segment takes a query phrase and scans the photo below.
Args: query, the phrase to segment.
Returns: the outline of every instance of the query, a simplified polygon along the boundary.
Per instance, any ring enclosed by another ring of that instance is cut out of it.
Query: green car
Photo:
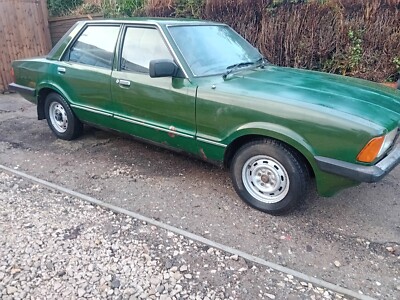
[[[343,189],[364,182],[376,182],[391,171],[400,161],[400,91],[362,80],[317,72],[279,67],[269,64],[258,51],[227,25],[208,21],[153,19],[131,19],[77,22],[45,57],[13,61],[14,82],[8,88],[19,92],[28,100],[37,104],[38,119],[47,119],[48,125],[58,138],[70,140],[79,136],[85,124],[113,129],[173,149],[186,152],[207,161],[229,168],[234,187],[240,197],[254,208],[272,214],[283,214],[294,208],[307,197],[311,181],[315,179],[319,195],[330,196]]]

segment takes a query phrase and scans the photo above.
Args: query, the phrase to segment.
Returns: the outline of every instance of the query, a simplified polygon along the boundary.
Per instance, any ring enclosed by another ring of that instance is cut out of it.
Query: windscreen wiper
[[[258,63],[261,68],[262,68],[266,67],[264,66],[269,63],[267,59],[264,57],[259,58],[256,62],[255,60],[255,64],[257,64],[258,66]]]
[[[223,75],[224,80],[229,74],[230,74],[238,69],[242,67],[253,65],[259,65],[263,68],[265,65],[266,61],[264,57],[262,57],[254,61],[242,62],[235,64],[231,65],[226,68],[227,70]]]
[[[230,74],[235,71],[239,68],[246,66],[253,65],[254,63],[255,62],[242,62],[235,64],[231,65],[226,68],[228,70],[223,74],[223,78],[225,78]]]

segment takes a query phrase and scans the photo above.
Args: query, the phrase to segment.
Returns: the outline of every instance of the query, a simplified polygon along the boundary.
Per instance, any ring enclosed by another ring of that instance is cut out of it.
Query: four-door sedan
[[[14,82],[8,88],[19,92],[28,100],[37,104],[38,119],[46,119],[55,136],[67,140],[75,139],[81,133],[83,123],[124,132],[169,148],[186,152],[230,169],[233,185],[240,197],[252,207],[271,214],[283,214],[294,208],[306,198],[311,179],[315,178],[319,195],[330,196],[342,189],[364,182],[375,182],[392,170],[400,161],[400,91],[362,80],[323,73],[274,66],[268,63],[258,51],[227,25],[207,21],[152,19],[129,19],[79,22],[69,30],[46,57],[13,61]]]

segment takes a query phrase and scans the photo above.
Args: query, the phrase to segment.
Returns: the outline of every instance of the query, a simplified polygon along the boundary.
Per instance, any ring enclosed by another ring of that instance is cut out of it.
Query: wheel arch
[[[38,92],[37,101],[37,111],[38,119],[40,120],[45,119],[45,101],[47,97],[50,93],[56,93],[63,97],[68,103],[70,103],[69,98],[65,96],[65,92],[64,94],[63,91],[52,85],[44,85],[42,86],[41,86]]]
[[[316,167],[314,160],[314,154],[310,145],[306,143],[305,139],[295,132],[287,128],[272,123],[270,127],[265,123],[261,128],[259,123],[257,127],[253,124],[252,128],[248,128],[237,131],[235,135],[228,144],[227,148],[225,150],[223,163],[225,167],[229,168],[235,153],[244,145],[253,141],[268,139],[272,139],[282,143],[298,154],[305,162],[312,176],[316,173],[314,171]]]
[[[45,119],[45,101],[48,95],[53,92],[57,92],[56,91],[50,88],[43,88],[39,91],[37,99],[37,112],[38,120],[42,120]]]

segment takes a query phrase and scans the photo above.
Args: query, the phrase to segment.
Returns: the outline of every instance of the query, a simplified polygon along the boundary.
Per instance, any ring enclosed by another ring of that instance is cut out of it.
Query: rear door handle
[[[129,87],[131,84],[131,82],[127,80],[119,79],[117,79],[116,82],[118,84],[121,86],[124,86]]]
[[[64,74],[66,72],[66,68],[62,67],[57,67],[58,74],[59,73]]]

